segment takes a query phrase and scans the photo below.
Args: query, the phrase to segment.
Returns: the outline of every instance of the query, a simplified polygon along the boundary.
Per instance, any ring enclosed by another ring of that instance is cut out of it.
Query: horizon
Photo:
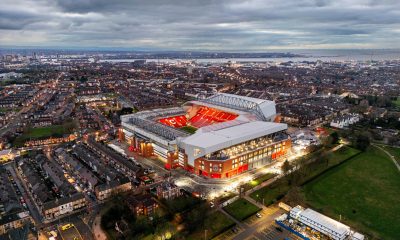
[[[316,49],[310,48],[288,49],[283,49],[275,48],[277,49],[255,50],[241,50],[229,49],[225,50],[199,49],[179,49],[147,48],[124,47],[122,46],[118,47],[94,46],[82,46],[84,47],[76,46],[12,46],[6,46],[2,45],[0,49],[7,50],[66,50],[93,51],[106,51],[137,52],[155,52],[153,53],[171,52],[184,53],[182,52],[215,53],[287,53],[303,51],[400,51],[400,47],[398,48],[325,48]]]
[[[366,2],[357,0],[347,1],[304,0],[300,1],[262,1],[258,0],[246,1],[183,1],[179,0],[168,2],[157,0],[143,2],[120,0],[115,1],[95,0],[76,1],[66,0],[61,1],[55,0],[5,0],[0,3],[0,46],[14,48],[32,46],[39,48],[121,48],[151,51],[212,51],[235,52],[255,52],[300,50],[305,49],[311,50],[346,49],[399,49],[400,30],[399,32],[400,3],[396,1],[370,1]]]

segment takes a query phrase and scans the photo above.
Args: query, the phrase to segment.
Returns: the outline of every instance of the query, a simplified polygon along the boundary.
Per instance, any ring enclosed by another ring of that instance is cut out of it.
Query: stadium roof
[[[244,96],[222,93],[217,94],[203,100],[199,100],[200,102],[212,104],[223,107],[230,108],[242,111],[251,112],[258,116],[260,120],[268,121],[272,121],[276,114],[275,102],[267,100],[254,98]]]
[[[188,156],[188,162],[193,165],[195,159],[206,155],[207,154],[247,141],[270,134],[285,130],[287,129],[287,124],[261,121],[253,121],[226,127],[221,129],[216,128],[214,124],[215,131],[210,128],[201,128],[194,134],[180,140],[180,144],[185,150],[185,152]]]

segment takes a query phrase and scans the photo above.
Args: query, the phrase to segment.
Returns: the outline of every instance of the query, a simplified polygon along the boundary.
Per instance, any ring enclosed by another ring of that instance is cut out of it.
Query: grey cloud
[[[376,1],[344,0],[293,0],[289,1],[273,0],[251,0],[247,1],[235,0],[122,0],[39,0],[6,0],[0,4],[0,16],[0,34],[13,34],[15,41],[3,40],[0,36],[0,45],[8,45],[12,44],[29,45],[29,39],[21,39],[29,32],[40,34],[45,39],[42,44],[70,46],[95,46],[136,47],[182,49],[197,49],[206,47],[212,49],[262,49],[272,46],[277,47],[304,46],[329,44],[333,46],[336,44],[369,44],[376,48],[400,47],[393,39],[400,38],[400,31],[392,31],[400,28],[400,2],[393,0]]]

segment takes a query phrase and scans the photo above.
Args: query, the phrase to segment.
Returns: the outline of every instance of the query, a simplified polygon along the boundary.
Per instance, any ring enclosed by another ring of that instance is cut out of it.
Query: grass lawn
[[[260,208],[246,200],[247,199],[240,198],[222,209],[226,210],[225,211],[238,220],[242,221],[243,220],[251,216],[261,210]]]
[[[227,230],[235,225],[235,223],[230,219],[222,213],[220,211],[216,211],[212,213],[205,219],[204,228],[201,228],[187,237],[187,239],[197,240],[200,239],[204,239],[204,235],[206,229],[207,231],[207,239],[211,239],[216,236]]]
[[[55,126],[51,126],[39,128],[33,128],[31,129],[25,134],[27,138],[34,138],[49,137],[53,135],[59,134],[61,135],[65,133],[64,129],[62,125],[53,125]]]
[[[383,148],[395,157],[396,161],[400,164],[400,148],[393,147],[385,145],[381,145],[379,146]]]
[[[29,140],[37,139],[46,138],[53,136],[56,137],[60,137],[63,135],[68,133],[68,132],[64,127],[63,125],[52,125],[54,126],[50,126],[38,128],[31,128],[15,139],[14,144],[15,145],[19,146],[23,145],[23,143]]]
[[[344,146],[336,151],[331,153],[324,157],[326,160],[321,161],[317,161],[310,165],[309,169],[306,176],[300,184],[302,184],[312,178],[320,174],[327,169],[342,162],[347,159],[359,153],[360,151],[356,149],[350,147]],[[283,197],[286,193],[291,187],[287,183],[287,181],[281,179],[276,182],[270,185],[260,189],[250,194],[251,197],[257,201],[264,201],[264,204],[268,206]]]
[[[267,181],[272,178],[276,176],[276,174],[274,173],[267,173],[267,174],[260,176],[246,184],[245,184],[241,186],[245,189],[243,190],[246,191],[255,187],[266,181]]]
[[[333,154],[328,155],[330,165],[335,165],[361,152],[360,151],[360,150],[350,147],[346,146],[344,146],[333,152],[331,153]]]
[[[334,168],[310,182],[306,184],[303,188],[306,201],[312,208],[337,220],[341,214],[343,222],[348,224],[363,233],[370,234],[373,238],[388,239],[399,239],[400,226],[399,222],[400,208],[400,174],[386,154],[377,148],[370,147],[367,151]]]
[[[397,99],[393,101],[391,102],[399,108],[400,108],[400,97],[397,97]]]
[[[197,128],[190,126],[185,126],[181,128],[180,129],[191,134],[194,134],[197,130]]]
[[[16,110],[8,108],[0,108],[0,113],[2,113],[14,111],[16,112]]]

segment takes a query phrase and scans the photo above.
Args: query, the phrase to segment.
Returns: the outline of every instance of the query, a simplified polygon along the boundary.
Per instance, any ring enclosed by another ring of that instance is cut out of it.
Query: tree
[[[204,204],[200,204],[197,208],[192,209],[191,211],[187,213],[185,220],[186,226],[189,231],[190,232],[194,231],[197,228],[203,228],[205,219],[208,211],[206,204],[202,203]]]
[[[358,134],[355,138],[354,142],[353,143],[354,147],[362,151],[365,151],[368,147],[370,144],[370,140],[368,136],[364,134]]]
[[[331,139],[331,143],[333,144],[337,144],[339,141],[339,134],[336,132],[334,132],[330,134]]]
[[[281,169],[285,176],[289,171],[290,171],[292,167],[288,160],[285,160],[281,167]]]

